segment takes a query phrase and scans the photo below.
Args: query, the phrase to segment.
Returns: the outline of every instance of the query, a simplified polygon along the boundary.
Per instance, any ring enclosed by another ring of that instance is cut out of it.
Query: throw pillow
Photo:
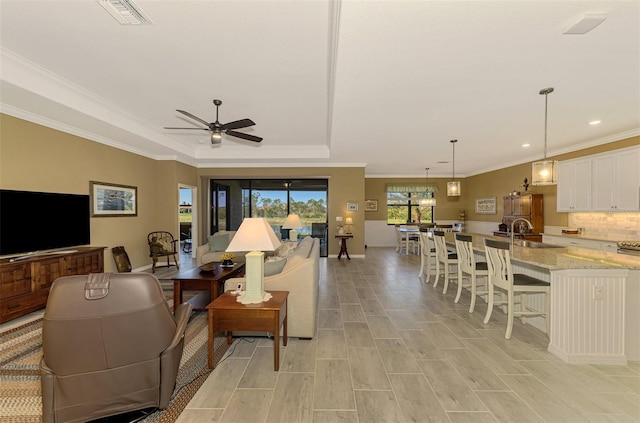
[[[281,257],[268,257],[264,264],[264,276],[270,276],[275,275],[281,273],[287,261],[287,258]]]
[[[209,236],[209,252],[224,252],[230,243],[229,234],[224,234],[220,234],[216,235],[216,234]]]
[[[157,243],[161,245],[163,251],[167,251],[168,252],[172,251],[172,245],[171,238],[167,237],[162,237],[157,239]]]
[[[298,243],[294,241],[286,241],[282,243],[282,244],[276,251],[276,256],[281,257],[289,257],[293,255],[297,246],[298,246]]]

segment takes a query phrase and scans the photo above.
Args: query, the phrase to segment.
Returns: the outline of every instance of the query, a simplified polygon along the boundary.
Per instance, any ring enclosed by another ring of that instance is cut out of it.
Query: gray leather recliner
[[[191,312],[192,304],[181,304],[173,315],[167,303],[159,282],[155,276],[145,273],[100,274],[58,278],[52,285],[45,312],[42,334],[43,344],[43,357],[40,364],[42,390],[43,422],[82,422],[146,408],[166,408],[173,392],[184,345],[184,334]]]

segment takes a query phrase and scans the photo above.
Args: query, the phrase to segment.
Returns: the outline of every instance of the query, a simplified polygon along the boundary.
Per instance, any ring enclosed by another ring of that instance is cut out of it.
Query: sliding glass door
[[[284,238],[288,238],[288,231],[280,229],[288,214],[294,213],[299,215],[303,225],[302,229],[298,230],[298,237],[311,236],[316,236],[324,230],[324,238],[326,242],[328,180],[322,179],[289,180],[275,179],[253,179],[249,180],[239,179],[228,180],[218,179],[211,181],[211,199],[212,233],[218,230],[234,230],[238,228],[244,217],[265,217],[273,228],[275,232]]]

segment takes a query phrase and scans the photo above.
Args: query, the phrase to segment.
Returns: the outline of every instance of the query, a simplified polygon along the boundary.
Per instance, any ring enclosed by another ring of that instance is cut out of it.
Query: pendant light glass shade
[[[428,197],[420,200],[420,204],[421,206],[430,207],[435,207],[436,205],[436,199],[432,197]],[[425,186],[429,187],[428,186],[428,174],[429,168],[425,168],[426,172]],[[431,195],[436,195],[432,191]],[[427,192],[427,195],[429,195],[429,192]]]
[[[455,181],[455,143],[457,143],[457,140],[451,140],[452,145],[453,149],[453,177],[454,181],[447,182],[447,196],[460,196],[461,187],[459,181]]]
[[[554,88],[551,87],[540,90],[539,94],[545,96],[545,113],[544,136],[544,160],[532,163],[532,185],[540,186],[545,185],[557,185],[558,163],[559,162],[551,160],[547,160],[547,101],[548,95],[554,91]]]

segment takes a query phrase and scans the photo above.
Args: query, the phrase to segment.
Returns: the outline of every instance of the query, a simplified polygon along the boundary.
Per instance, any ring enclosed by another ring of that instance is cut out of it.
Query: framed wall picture
[[[350,211],[358,211],[358,203],[356,202],[348,202],[347,205],[347,210]]]
[[[370,212],[374,212],[378,211],[378,200],[365,200],[365,212],[369,211]]]
[[[91,217],[98,217],[135,216],[137,216],[137,187],[124,185],[90,181],[91,211]]]
[[[496,197],[486,197],[484,198],[476,198],[475,203],[475,210],[477,214],[497,214],[497,206]]]

